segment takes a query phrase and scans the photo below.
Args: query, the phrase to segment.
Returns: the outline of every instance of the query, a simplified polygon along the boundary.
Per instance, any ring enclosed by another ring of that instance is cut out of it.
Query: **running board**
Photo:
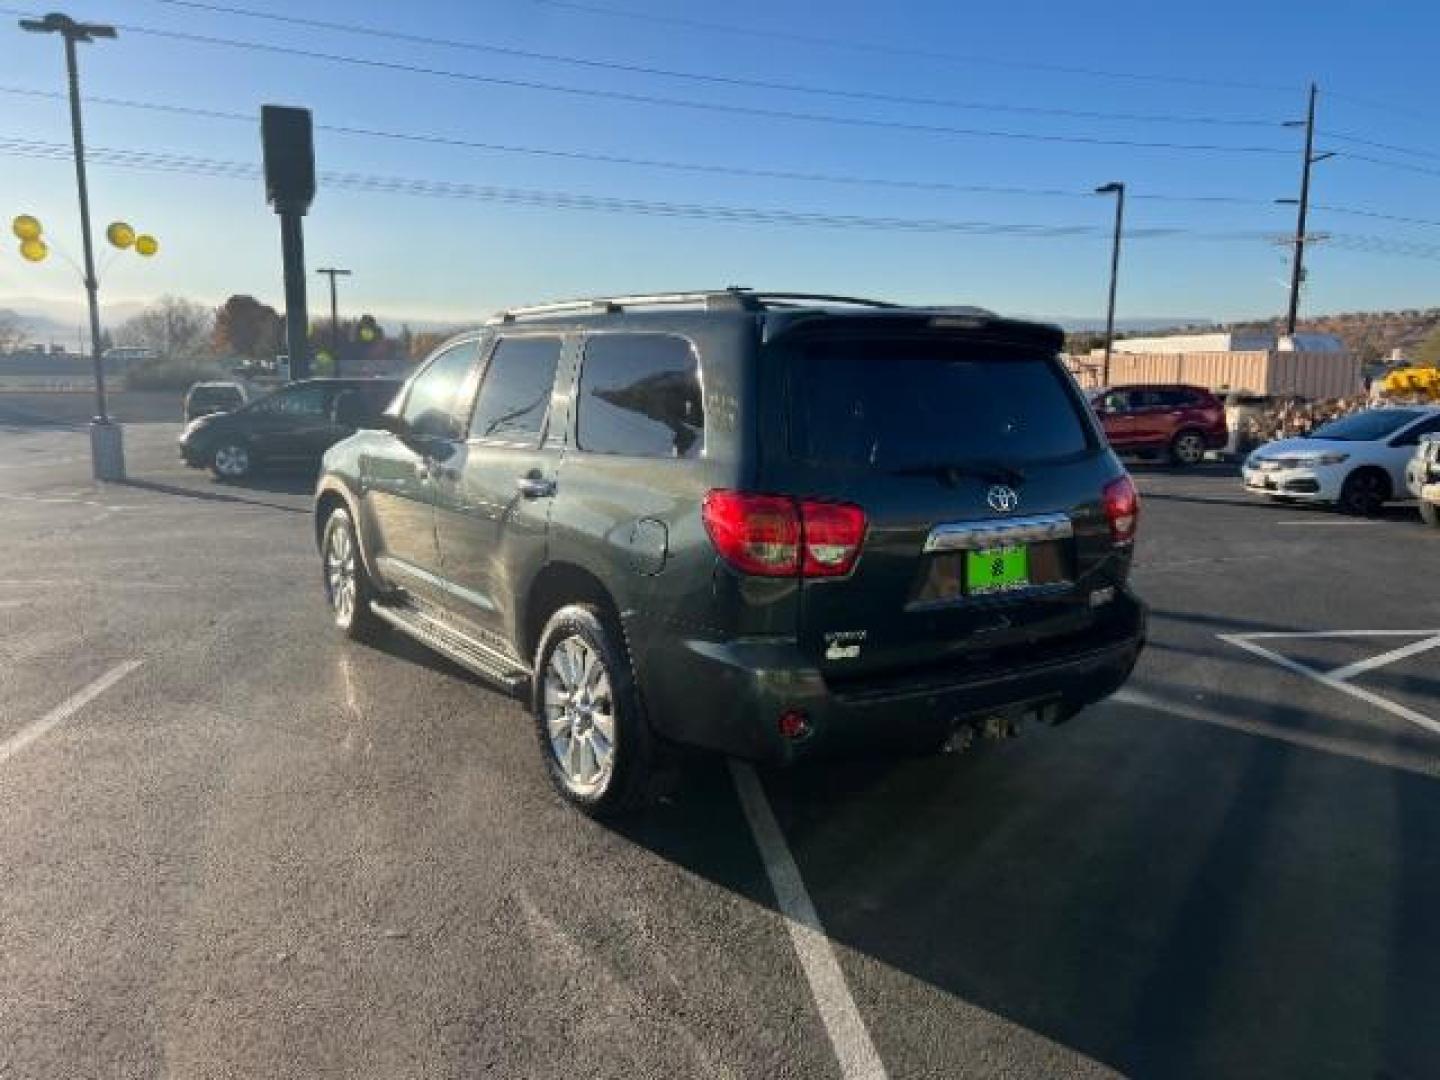
[[[514,695],[528,689],[531,673],[514,659],[464,633],[446,622],[431,616],[404,601],[388,604],[376,600],[371,602],[372,611],[379,617],[412,637],[424,645],[470,671],[497,684]]]

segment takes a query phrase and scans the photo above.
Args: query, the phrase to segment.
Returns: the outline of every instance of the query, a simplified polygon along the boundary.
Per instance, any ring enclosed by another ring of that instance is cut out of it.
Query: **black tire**
[[[325,595],[337,628],[351,640],[370,640],[383,630],[386,624],[373,613],[370,604],[376,593],[366,571],[353,521],[346,508],[336,507],[326,520],[321,539],[322,579]]]
[[[1419,510],[1422,520],[1428,525],[1435,528],[1440,528],[1440,505],[1422,499],[1419,503]]]
[[[254,463],[250,449],[243,441],[227,439],[216,446],[210,457],[210,469],[215,479],[223,481],[238,481],[253,473]]]
[[[1168,456],[1172,465],[1182,468],[1193,467],[1203,462],[1206,447],[1203,433],[1193,429],[1179,431],[1172,439],[1168,448]]]
[[[610,818],[647,806],[653,799],[660,773],[658,747],[643,709],[623,637],[594,606],[577,604],[561,608],[547,622],[536,653],[532,707],[538,743],[547,774],[559,794],[575,808],[596,819]],[[600,666],[604,681],[583,677],[595,667],[582,667],[587,660]],[[609,746],[609,762],[601,765],[602,743]],[[587,761],[595,767],[587,781]],[[576,678],[565,679],[567,666]]]
[[[1391,495],[1389,478],[1381,469],[1362,467],[1351,472],[1343,483],[1336,507],[1344,513],[1356,516],[1372,517],[1378,514]]]

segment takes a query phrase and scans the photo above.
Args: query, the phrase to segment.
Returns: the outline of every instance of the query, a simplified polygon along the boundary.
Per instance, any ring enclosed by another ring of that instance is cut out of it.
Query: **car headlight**
[[[1350,457],[1349,453],[1335,452],[1326,452],[1322,453],[1306,454],[1296,456],[1294,460],[1297,467],[1333,466],[1346,462]]]

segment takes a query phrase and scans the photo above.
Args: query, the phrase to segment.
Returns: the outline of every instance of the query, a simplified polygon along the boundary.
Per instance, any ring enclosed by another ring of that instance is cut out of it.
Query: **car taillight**
[[[866,524],[865,512],[856,505],[722,490],[709,491],[702,506],[702,518],[715,550],[736,570],[758,576],[785,577],[801,575],[808,577],[843,576],[853,568],[863,541]]]
[[[843,576],[851,570],[859,554],[866,530],[866,515],[860,507],[852,504],[803,500],[799,502],[802,528],[803,561],[802,572],[805,577]]]
[[[1105,513],[1110,525],[1112,541],[1116,546],[1129,545],[1135,539],[1139,510],[1138,492],[1129,476],[1125,474],[1107,484],[1102,492]]]

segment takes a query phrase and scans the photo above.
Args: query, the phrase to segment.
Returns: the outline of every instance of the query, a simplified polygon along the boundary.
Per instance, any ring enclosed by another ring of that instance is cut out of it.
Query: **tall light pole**
[[[1101,381],[1103,386],[1109,386],[1114,332],[1114,322],[1119,263],[1123,231],[1123,220],[1125,196],[1125,183],[1116,181],[1095,188],[1095,194],[1116,194],[1116,204],[1107,315],[1104,356]]]
[[[63,36],[67,68],[74,154],[80,210],[84,261],[84,281],[88,297],[90,332],[96,395],[96,414],[91,423],[92,473],[97,480],[124,480],[125,470],[121,429],[108,416],[102,357],[97,278],[95,274],[85,162],[76,44],[117,37],[115,28],[105,25],[79,23],[64,14],[52,13],[41,19],[21,19],[19,25],[23,30],[40,33],[59,33]]]
[[[1296,327],[1301,287],[1305,277],[1303,266],[1304,247],[1307,240],[1306,230],[1312,164],[1333,156],[1333,152],[1313,153],[1313,146],[1317,85],[1312,82],[1309,88],[1307,115],[1305,121],[1286,121],[1284,127],[1305,127],[1305,137],[1299,200],[1286,199],[1276,200],[1281,204],[1298,204],[1296,232],[1293,241],[1293,253],[1289,300],[1286,321],[1286,335],[1293,337]]]
[[[317,273],[329,277],[332,322],[331,345],[334,366],[333,374],[338,377],[341,373],[340,349],[336,277],[341,276],[351,276],[352,272],[348,269],[327,267],[317,269]]]

